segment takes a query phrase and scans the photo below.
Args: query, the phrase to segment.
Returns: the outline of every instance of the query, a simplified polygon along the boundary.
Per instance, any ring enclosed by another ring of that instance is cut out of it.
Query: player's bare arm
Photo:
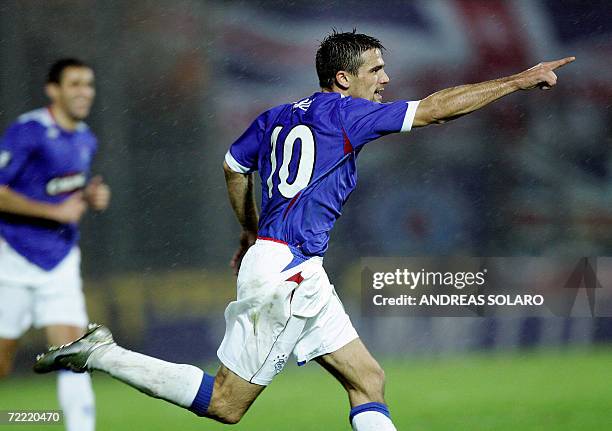
[[[240,239],[240,244],[230,263],[236,274],[238,272],[242,258],[250,246],[256,242],[259,217],[255,200],[253,185],[253,178],[252,174],[244,174],[235,172],[230,169],[228,165],[224,161],[224,169],[229,199],[233,210],[242,228]]]
[[[557,76],[553,71],[574,61],[576,57],[567,57],[556,61],[541,63],[518,74],[480,83],[464,85],[441,90],[423,99],[420,103],[415,115],[413,127],[419,127],[431,124],[440,124],[467,114],[485,106],[504,96],[519,90],[528,90],[538,87],[544,89],[549,89],[557,83]]]
[[[75,193],[60,204],[53,204],[34,200],[12,190],[6,186],[0,186],[0,211],[8,213],[47,219],[63,223],[77,223],[81,218],[87,209],[87,204],[83,199],[82,191]]]

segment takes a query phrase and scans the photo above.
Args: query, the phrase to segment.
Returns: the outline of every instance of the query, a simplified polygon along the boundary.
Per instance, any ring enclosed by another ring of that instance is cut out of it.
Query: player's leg
[[[294,351],[300,363],[314,359],[335,377],[336,377],[347,391],[351,407],[349,418],[354,431],[391,431],[395,429],[384,401],[384,371],[368,351],[359,337],[334,290],[329,300],[317,315],[309,319],[303,336],[297,344]],[[329,282],[325,277],[321,277],[320,288],[324,289]]]
[[[29,329],[32,319],[32,300],[31,295],[26,286],[21,285],[4,280],[0,280],[0,378],[7,376],[12,371],[15,354],[18,346],[18,341],[25,332]],[[0,249],[0,275],[4,275],[2,257]]]
[[[199,416],[207,417],[223,423],[233,424],[238,422],[265,387],[250,383],[237,375],[222,365],[214,377],[191,365],[171,363],[122,348],[115,344],[101,348],[99,352],[94,352],[87,364],[89,370],[100,370],[150,396],[161,399],[190,410]]]
[[[36,328],[45,328],[48,344],[56,346],[66,344],[76,340],[83,335],[88,319],[80,274],[80,251],[75,247],[60,264],[50,271],[44,271],[36,267],[32,269],[38,281],[33,291],[33,323]],[[63,371],[58,374],[57,381],[57,394],[59,403],[64,415],[64,423],[67,431],[93,431],[95,427],[95,399],[90,376],[86,374],[77,374],[70,371]]]
[[[247,381],[236,374],[223,365],[221,365],[214,380],[214,387],[208,408],[202,404],[201,409],[204,413],[203,415],[221,422],[231,424],[238,423],[256,399],[266,386],[254,384]]]
[[[359,338],[358,338],[333,353],[326,354],[314,359],[337,379],[347,391],[351,407],[353,407],[370,402],[375,402],[384,403],[384,372],[378,363],[372,356]]]
[[[99,370],[153,397],[160,398],[204,416],[226,423],[237,423],[257,397],[281,369],[290,354],[303,327],[303,319],[290,319],[288,303],[296,282],[283,282],[280,277],[270,276],[259,278],[261,271],[275,264],[281,271],[292,259],[292,254],[286,247],[275,245],[281,252],[276,254],[262,245],[251,247],[243,260],[238,281],[238,300],[229,304],[225,312],[226,322],[226,332],[218,354],[223,364],[215,377],[206,374],[198,368],[190,365],[171,363],[122,348],[115,343],[108,329],[100,326],[92,328],[82,340],[58,350],[48,352],[36,361],[35,371],[45,372],[66,368],[82,371]],[[259,292],[250,292],[250,287],[259,288]],[[268,316],[254,320],[253,315]]]
[[[193,365],[172,363],[125,349],[115,343],[107,327],[93,326],[84,338],[63,348],[51,351],[40,358],[35,367],[36,372],[45,372],[61,369],[72,369],[80,372],[97,370],[102,371],[150,396],[161,399],[190,410],[199,415],[211,418],[224,423],[237,423],[265,386],[253,384],[241,378],[223,366],[214,378]]]
[[[356,339],[334,352],[319,357],[315,359],[341,383],[348,393],[351,409],[349,418],[355,431],[391,431],[396,429],[391,421],[389,411],[385,403],[384,394],[385,377],[382,369],[363,344],[360,339]]]
[[[15,353],[17,348],[18,340],[14,339],[4,338],[0,338],[0,378],[8,376],[12,370]]]
[[[67,431],[82,431],[88,430],[93,431],[95,428],[95,399],[92,387],[91,379],[88,374],[80,374],[65,370],[63,370],[58,374],[57,383],[57,394],[60,406],[64,414],[65,420],[65,426]],[[64,345],[76,340],[83,335],[84,330],[81,326],[63,325],[50,325],[45,327],[48,344],[55,346]]]

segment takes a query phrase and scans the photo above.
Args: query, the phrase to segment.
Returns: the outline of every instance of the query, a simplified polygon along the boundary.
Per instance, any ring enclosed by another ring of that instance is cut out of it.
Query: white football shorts
[[[19,338],[32,326],[37,328],[53,325],[68,325],[81,327],[85,328],[88,322],[80,272],[80,251],[78,247],[73,248],[66,258],[57,266],[50,271],[46,271],[32,263],[18,253],[0,238],[0,338],[15,339]]]
[[[237,281],[237,300],[230,303],[225,311],[226,327],[225,335],[217,354],[222,363],[228,368],[249,382],[267,386],[282,369],[292,353],[296,356],[299,366],[318,356],[336,351],[358,337],[356,332],[322,265],[322,257],[295,257],[288,245],[268,239],[258,239],[243,257]]]

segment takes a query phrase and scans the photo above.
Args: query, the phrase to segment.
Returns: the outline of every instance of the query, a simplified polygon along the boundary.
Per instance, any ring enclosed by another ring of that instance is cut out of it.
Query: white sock
[[[58,375],[58,394],[59,402],[64,414],[64,422],[66,431],[93,431],[95,428],[95,413],[94,396],[91,384],[91,378],[87,373],[80,374],[67,371],[61,371]]]
[[[384,414],[377,411],[364,411],[354,416],[352,420],[352,426],[354,431],[397,431],[391,419]]]
[[[102,347],[93,352],[88,362],[88,368],[102,371],[150,396],[162,399],[185,408],[190,407],[198,392],[204,373],[199,368],[185,364],[175,364],[128,350],[116,345]]]

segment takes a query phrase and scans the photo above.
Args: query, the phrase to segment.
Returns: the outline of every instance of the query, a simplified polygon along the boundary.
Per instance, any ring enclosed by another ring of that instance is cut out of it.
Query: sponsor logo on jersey
[[[48,195],[53,196],[65,193],[69,193],[84,187],[86,184],[86,175],[83,173],[80,173],[67,176],[54,178],[47,183],[46,187],[46,191]]]
[[[0,151],[0,169],[5,168],[10,162],[12,158],[12,154],[8,151],[4,150],[5,151]]]

